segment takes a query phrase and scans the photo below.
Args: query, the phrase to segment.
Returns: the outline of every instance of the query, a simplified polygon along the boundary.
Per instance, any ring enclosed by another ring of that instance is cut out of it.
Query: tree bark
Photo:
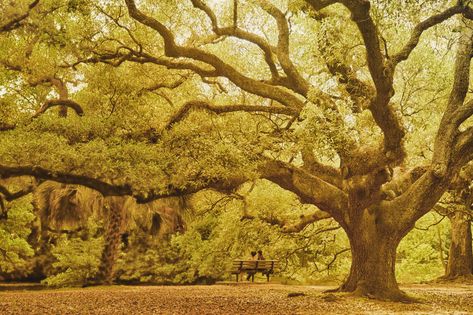
[[[466,213],[459,211],[450,216],[451,226],[451,243],[449,251],[449,258],[444,279],[455,279],[459,277],[469,276],[473,276],[473,264],[472,241],[471,223],[469,217]]]
[[[105,245],[102,254],[101,259],[101,263],[98,274],[97,279],[99,283],[112,284],[113,280],[114,272],[114,267],[119,250],[119,246],[121,238],[122,212],[121,208],[110,207],[109,212],[109,216],[105,238]]]
[[[395,274],[396,252],[401,239],[405,234],[404,229],[394,229],[387,224],[382,222],[375,213],[370,213],[366,209],[363,216],[358,220],[352,222],[346,231],[351,244],[352,263],[349,275],[347,279],[338,290],[344,292],[351,292],[355,295],[385,300],[409,302],[414,300],[400,290],[396,280]]]

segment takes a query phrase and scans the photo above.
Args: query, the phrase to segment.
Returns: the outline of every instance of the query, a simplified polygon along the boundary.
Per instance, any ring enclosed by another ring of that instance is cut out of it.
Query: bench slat
[[[278,260],[234,260],[232,265],[232,269],[231,273],[236,275],[237,283],[241,273],[247,272],[252,275],[252,281],[254,281],[254,274],[260,272],[266,275],[268,282],[269,280],[269,276],[274,273],[276,268],[278,268]]]

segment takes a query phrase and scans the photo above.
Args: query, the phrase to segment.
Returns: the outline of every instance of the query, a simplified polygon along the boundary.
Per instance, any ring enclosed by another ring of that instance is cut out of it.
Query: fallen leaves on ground
[[[408,293],[424,301],[423,303],[406,304],[391,302],[386,302],[354,297],[339,293],[324,294],[323,291],[330,288],[322,286],[301,286],[274,284],[256,284],[241,283],[203,286],[116,286],[47,290],[14,290],[10,287],[0,285],[0,314],[201,314],[369,314],[396,313],[400,314],[419,313],[473,313],[473,287],[469,285],[412,285],[402,288]]]

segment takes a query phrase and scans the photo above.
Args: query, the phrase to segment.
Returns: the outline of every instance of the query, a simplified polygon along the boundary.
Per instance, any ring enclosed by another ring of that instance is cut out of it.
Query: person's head
[[[258,255],[262,255],[262,250],[258,250]]]
[[[251,253],[251,256],[255,256],[256,254],[256,252],[255,251],[251,251],[250,255]]]

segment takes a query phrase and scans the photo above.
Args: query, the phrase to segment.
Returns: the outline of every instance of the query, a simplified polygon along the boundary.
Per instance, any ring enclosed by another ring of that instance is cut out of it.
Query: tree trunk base
[[[335,289],[326,290],[324,293],[337,293],[335,292],[343,293],[341,292],[348,293],[353,296],[359,297],[363,297],[373,299],[385,301],[390,301],[406,303],[421,303],[422,301],[407,294],[403,291],[398,288],[376,288],[368,287],[362,284],[357,285],[356,289],[349,289],[344,284],[339,287]]]
[[[450,282],[457,283],[462,283],[473,284],[473,274],[469,274],[465,275],[445,275],[438,278],[433,281],[433,282],[438,283],[446,283]]]

